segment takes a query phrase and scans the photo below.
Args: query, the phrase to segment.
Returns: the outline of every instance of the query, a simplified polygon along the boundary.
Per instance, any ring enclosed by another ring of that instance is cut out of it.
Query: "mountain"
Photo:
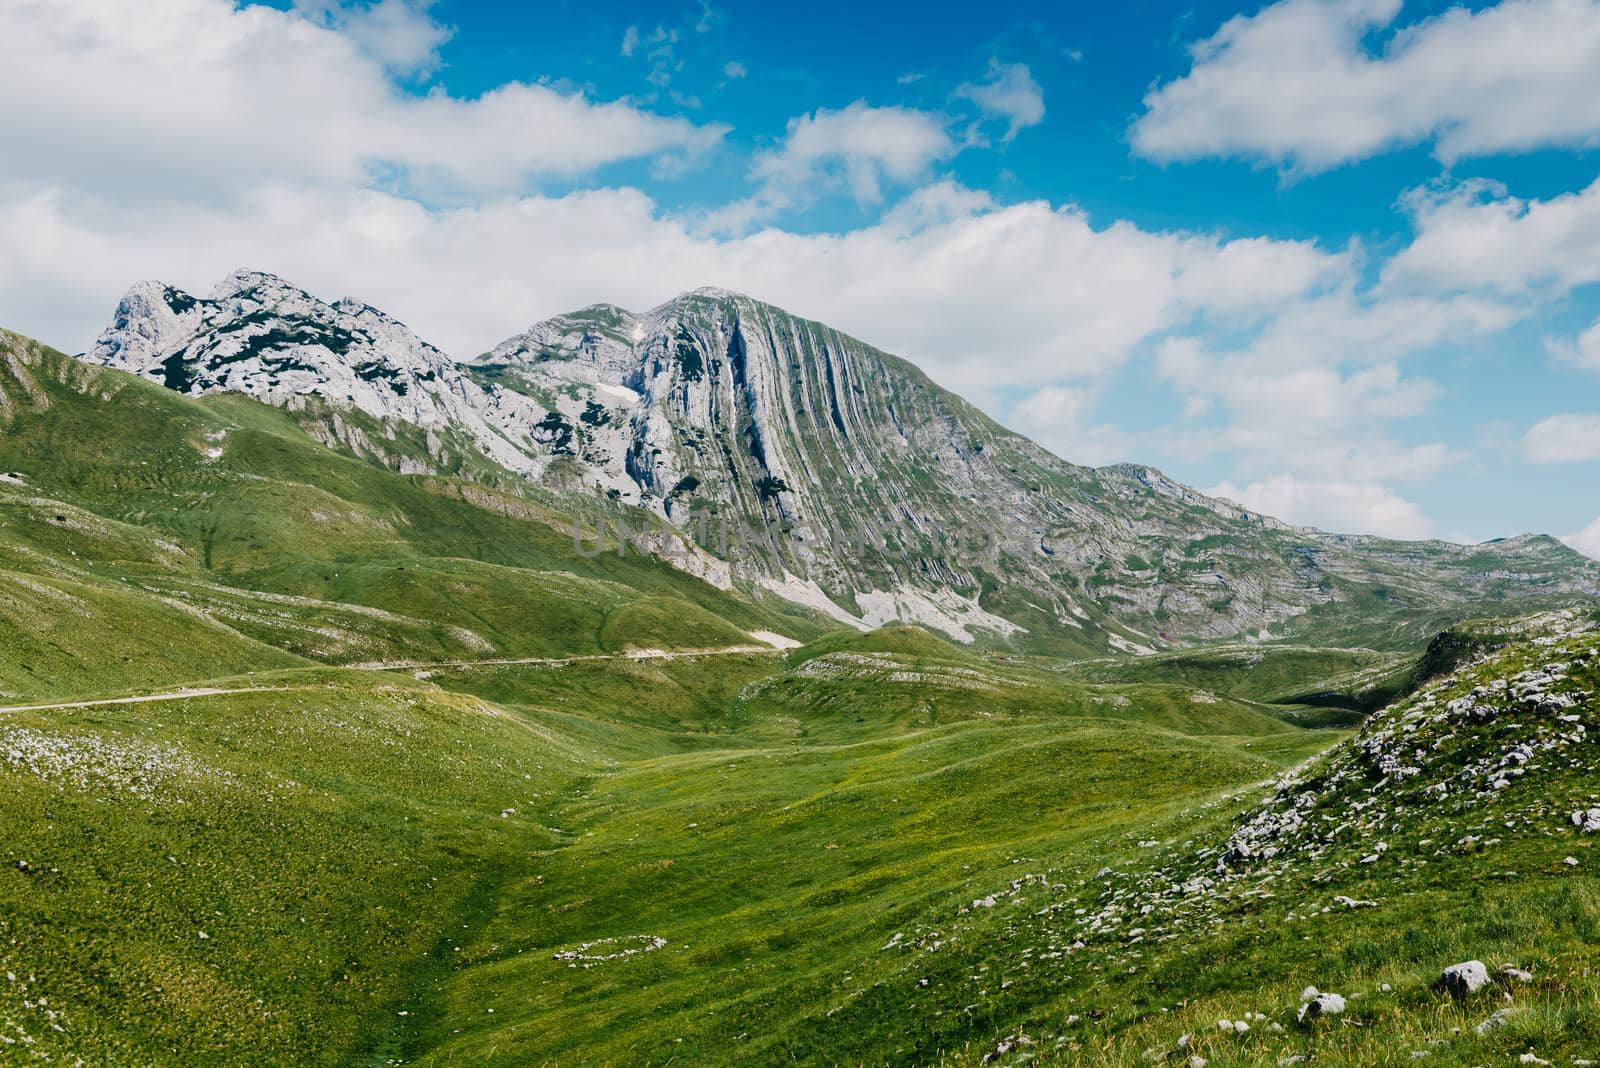
[[[776,597],[745,597],[642,553],[585,557],[571,543],[572,516],[530,496],[514,496],[459,478],[402,474],[335,452],[296,424],[295,415],[234,394],[189,398],[122,372],[90,365],[0,329],[0,701],[191,681],[195,676],[313,664],[589,655],[635,648],[673,649],[752,644],[767,632],[805,639],[832,627]]]
[[[323,439],[402,469],[486,475],[485,466],[545,488],[601,496],[651,511],[730,565],[735,579],[862,628],[901,620],[927,625],[964,642],[980,640],[1040,651],[1136,651],[1224,638],[1300,638],[1397,647],[1420,642],[1474,605],[1510,600],[1534,609],[1600,593],[1600,566],[1551,538],[1528,536],[1475,546],[1334,535],[1288,525],[1192,490],[1145,466],[1075,466],[999,425],[906,362],[832,329],[739,294],[702,288],[642,314],[600,304],[537,324],[472,361],[456,364],[397,322],[351,298],[328,305],[269,275],[238,271],[204,300],[156,282],[134,286],[86,359],[131,371],[191,394],[231,390],[304,411]],[[418,449],[399,449],[407,425],[429,431]],[[352,411],[376,422],[371,429],[349,427]]]

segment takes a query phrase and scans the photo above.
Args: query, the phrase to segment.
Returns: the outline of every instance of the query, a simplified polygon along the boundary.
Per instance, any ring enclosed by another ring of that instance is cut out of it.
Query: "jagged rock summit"
[[[267,273],[240,270],[221,281],[207,298],[198,298],[154,280],[136,284],[120,302],[113,325],[98,338],[88,358],[95,362],[144,375],[184,394],[237,390],[272,402],[286,396],[313,392],[379,416],[427,424],[448,418],[427,386],[455,372],[455,363],[441,351],[418,338],[401,323],[354,299],[345,298],[329,305]]]
[[[530,481],[564,492],[602,495],[675,524],[729,564],[738,580],[857,626],[918,622],[965,641],[986,637],[1043,650],[1141,650],[1205,639],[1278,636],[1334,625],[1328,640],[1367,640],[1373,630],[1394,644],[1423,636],[1463,605],[1504,597],[1542,604],[1600,591],[1600,568],[1550,538],[1523,538],[1477,547],[1338,536],[1298,529],[1192,490],[1145,466],[1074,466],[1001,426],[906,362],[824,325],[725,289],[697,289],[641,314],[600,303],[535,324],[472,361],[456,362],[383,313],[349,297],[329,305],[271,275],[240,270],[203,300],[156,281],[135,285],[86,359],[141,374],[188,394],[234,390],[291,409],[318,398],[322,438],[406,470],[429,470],[453,442]],[[401,423],[428,429],[426,456],[381,446]],[[358,412],[374,422],[372,432],[352,428],[340,413]]]

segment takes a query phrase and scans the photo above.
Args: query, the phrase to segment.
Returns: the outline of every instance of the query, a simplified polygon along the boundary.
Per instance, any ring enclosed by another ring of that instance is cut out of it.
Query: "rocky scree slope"
[[[1225,637],[1289,636],[1337,618],[1346,644],[1375,635],[1395,644],[1424,638],[1464,605],[1497,598],[1553,600],[1600,593],[1600,567],[1550,538],[1526,537],[1475,547],[1338,536],[1294,528],[1175,483],[1153,469],[1132,465],[1095,469],[1070,464],[989,419],[905,362],[825,326],[743,296],[714,289],[696,290],[642,314],[601,304],[537,324],[472,362],[456,364],[398,323],[354,299],[328,305],[269,275],[238,271],[203,300],[156,282],[134,286],[86,359],[130,370],[188,393],[237,390],[283,406],[329,402],[327,441],[411,469],[438,466],[465,448],[541,485],[600,494],[648,509],[730,563],[737,578],[864,628],[896,620],[926,624],[962,641],[999,640],[1043,651],[1139,650]],[[425,456],[395,448],[403,424],[427,428]],[[377,421],[371,433],[340,419],[341,408]]]

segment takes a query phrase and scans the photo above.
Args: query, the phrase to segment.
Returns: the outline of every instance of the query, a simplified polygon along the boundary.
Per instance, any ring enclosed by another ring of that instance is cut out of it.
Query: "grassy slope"
[[[391,677],[299,672],[253,682],[291,687],[280,692],[60,712],[4,715],[0,722],[0,987],[0,1062],[30,1044],[43,1053],[75,1052],[95,1063],[349,1062],[389,1028],[414,966],[471,905],[477,889],[509,852],[553,843],[559,837],[532,817],[499,815],[572,775],[574,759],[527,722],[500,714],[475,699],[432,691]]]
[[[581,707],[621,703],[588,738],[607,738],[614,760],[562,806],[556,824],[572,832],[571,847],[540,854],[529,873],[505,886],[492,919],[463,946],[456,965],[423,1000],[434,1006],[412,1050],[440,1063],[581,1059],[590,1063],[769,1059],[737,1036],[778,1036],[836,997],[838,984],[904,923],[967,899],[979,888],[1018,871],[1019,858],[1125,851],[1148,823],[1258,781],[1332,740],[1326,734],[1297,730],[1240,702],[1175,700],[1175,690],[1102,689],[964,654],[927,635],[898,628],[850,639],[834,638],[778,658],[626,666],[625,678],[605,680],[614,666],[591,664],[583,675],[548,669],[467,669],[432,680],[489,694],[554,729],[573,730]],[[572,968],[551,955],[603,938],[625,948],[636,937],[663,937],[666,948],[626,960]],[[618,716],[632,727],[626,752],[613,740]]]
[[[1576,1050],[1600,1037],[1592,1004],[1600,896],[1564,810],[1596,794],[1595,769],[1581,746],[1470,814],[1442,805],[1425,825],[1361,829],[1315,863],[1271,871],[1273,898],[1254,898],[1259,870],[1192,916],[1158,895],[1154,915],[1137,917],[1139,894],[1211,871],[1245,793],[1338,736],[1295,729],[1241,701],[1171,702],[1179,687],[1090,686],[890,632],[793,654],[450,669],[428,679],[304,669],[256,677],[286,693],[4,718],[0,748],[59,756],[0,762],[5,812],[22,814],[4,841],[5,967],[31,985],[0,1006],[6,1032],[114,1062],[276,1055],[341,1064],[365,1055],[443,1063],[973,1062],[1017,1030],[1059,1062],[1130,1064],[1194,1031],[1213,1064],[1248,1063],[1308,1049],[1324,1063],[1385,1064],[1435,1038],[1455,1055]],[[1532,967],[1539,981],[1514,993],[1527,1013],[1502,1035],[1464,1039],[1449,1028],[1479,1022],[1498,1002],[1454,1006],[1424,989],[1441,965],[1474,956]],[[1259,1012],[1285,1024],[1306,982],[1353,994],[1352,1026],[1222,1037],[1214,1019]],[[600,958],[659,936],[663,948],[625,958],[567,962],[552,956],[586,945]],[[1358,811],[1359,778],[1318,801],[1334,817]],[[1521,670],[1526,647],[1444,691],[1442,702],[1488,674]],[[1491,862],[1447,848],[1468,831],[1495,839]],[[1085,930],[1090,919],[1128,896],[1131,913],[1110,929]],[[1507,744],[1488,733],[1432,776]],[[1374,909],[1322,911],[1338,893],[1380,902]],[[1381,834],[1391,850],[1379,868],[1355,863]],[[62,1036],[29,1003],[42,994],[64,1018]],[[1572,685],[1600,687],[1591,666]]]
[[[1286,853],[1217,865],[1232,826],[1152,825],[1149,834],[1163,844],[1152,856],[1060,854],[997,910],[950,911],[928,922],[943,942],[865,961],[831,1015],[816,1013],[772,1048],[805,1050],[818,1060],[976,1061],[1007,1035],[1027,1034],[1035,1045],[1015,1049],[1043,1063],[1136,1065],[1175,1048],[1181,1034],[1196,1035],[1192,1050],[1216,1065],[1272,1063],[1298,1053],[1323,1064],[1390,1066],[1423,1049],[1442,1064],[1503,1063],[1529,1050],[1554,1060],[1592,1054],[1599,1043],[1600,881],[1592,874],[1600,856],[1566,818],[1571,810],[1600,800],[1600,766],[1575,723],[1597,726],[1593,694],[1600,685],[1600,640],[1592,637],[1547,647],[1520,645],[1379,716],[1360,735],[1368,753],[1393,752],[1421,769],[1403,782],[1384,782],[1377,757],[1344,746],[1297,777],[1271,809],[1283,813],[1301,793],[1312,797],[1303,834],[1285,836]],[[1475,729],[1444,706],[1474,688],[1553,661],[1577,664],[1556,691],[1583,694],[1567,711],[1538,710],[1501,695],[1484,701],[1496,710]],[[1473,958],[1525,967],[1534,977],[1458,1003],[1429,989],[1444,966]],[[1352,997],[1346,1019],[1308,1030],[1294,1025],[1299,991],[1308,984]],[[1536,754],[1503,791],[1489,788],[1490,771],[1521,743]],[[1471,1029],[1503,1006],[1514,1010],[1506,1027],[1481,1036]],[[1257,1013],[1248,1035],[1221,1032],[1216,1022]],[[1341,906],[1340,895],[1372,905]]]
[[[1193,1031],[1213,1064],[1255,1063],[1305,1049],[1325,1063],[1388,1064],[1438,1038],[1442,1060],[1593,1049],[1600,910],[1589,850],[1561,814],[1600,793],[1594,762],[1581,746],[1480,809],[1437,808],[1425,833],[1390,809],[1381,827],[1354,779],[1317,802],[1357,829],[1314,863],[1272,870],[1271,899],[1245,881],[1187,911],[1154,891],[1211,872],[1234,817],[1267,779],[1339,737],[1291,724],[1266,703],[1311,680],[1383,670],[1363,654],[1276,652],[1248,669],[1195,657],[1144,675],[1073,678],[1038,662],[974,655],[909,628],[828,637],[794,653],[371,673],[312,666],[310,660],[445,659],[731,644],[750,626],[805,633],[806,624],[638,559],[582,560],[545,506],[442,479],[404,478],[318,447],[285,414],[228,397],[198,402],[7,339],[0,371],[0,470],[25,477],[0,483],[0,687],[18,695],[91,694],[215,679],[276,690],[258,694],[0,715],[0,1060],[37,1055],[94,1062],[773,1063],[975,1062],[1020,1029],[1036,1043],[1018,1050],[1065,1063],[1135,1064]],[[1539,980],[1514,994],[1527,1014],[1482,1041],[1451,1033],[1491,1007],[1445,1003],[1424,988],[1440,965],[1471,956],[1532,966]],[[1284,1022],[1306,982],[1355,993],[1350,1026],[1222,1038],[1214,1020],[1258,1011]],[[1521,741],[1510,718],[1468,739],[1473,760]],[[1541,647],[1523,646],[1480,673],[1519,671]],[[1486,855],[1447,848],[1469,832],[1494,841]],[[1375,867],[1358,861],[1379,836],[1393,847]],[[1338,892],[1379,905],[1322,912]],[[1084,924],[1147,899],[1105,927]]]
[[[978,658],[874,665],[846,678],[808,676],[808,685],[838,688],[834,710],[797,729],[789,702],[764,696],[813,664],[859,653],[837,647],[790,668],[779,654],[446,669],[419,683],[405,674],[296,669],[241,680],[284,692],[0,716],[0,802],[9,829],[0,845],[0,963],[29,986],[0,991],[0,1033],[111,1063],[211,1059],[345,1063],[367,1056],[522,1062],[545,1055],[628,1062],[631,1048],[667,1051],[687,1034],[700,1060],[750,1026],[785,1027],[804,1017],[864,949],[888,937],[886,926],[950,903],[1013,869],[1013,858],[1099,848],[1166,811],[1264,777],[1319,741],[1260,716],[1268,753],[1235,734],[1190,735],[1141,722],[1138,703],[1098,718],[1087,689],[1050,676],[994,676],[1013,688],[1032,684],[1039,710],[953,715],[932,725],[868,715],[903,684],[888,677],[907,669],[988,671]],[[559,966],[550,954],[598,938],[660,933],[672,946],[616,969]],[[1194,705],[1189,726],[1203,731],[1214,705]],[[25,1007],[43,995],[59,1020]]]
[[[303,657],[326,662],[597,653],[636,647],[705,647],[749,642],[746,629],[769,629],[807,637],[823,629],[805,615],[722,591],[639,554],[588,559],[575,551],[568,519],[535,501],[445,479],[405,476],[329,450],[307,435],[287,413],[235,397],[190,400],[128,375],[82,364],[14,335],[0,333],[0,546],[0,644],[7,652],[0,688],[24,696],[154,684],[240,670],[288,666]],[[70,593],[51,587],[64,579],[77,583]]]

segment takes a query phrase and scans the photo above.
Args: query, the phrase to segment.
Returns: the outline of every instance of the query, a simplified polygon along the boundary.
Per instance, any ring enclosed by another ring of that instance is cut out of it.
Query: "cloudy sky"
[[[603,299],[642,310],[700,284],[734,288],[830,323],[910,359],[1005,422],[1079,463],[1137,460],[1289,520],[1343,530],[1475,540],[1540,529],[1600,554],[1600,0],[1519,0],[1463,5],[1392,0],[1290,0],[1241,6],[1186,0],[1077,4],[474,3],[467,0],[309,0],[261,6],[213,0],[0,0],[0,323],[74,352],[85,348],[130,282],[156,277],[201,293],[236,266],[272,271],[327,298],[351,294],[383,308],[462,359],[546,316]]]

